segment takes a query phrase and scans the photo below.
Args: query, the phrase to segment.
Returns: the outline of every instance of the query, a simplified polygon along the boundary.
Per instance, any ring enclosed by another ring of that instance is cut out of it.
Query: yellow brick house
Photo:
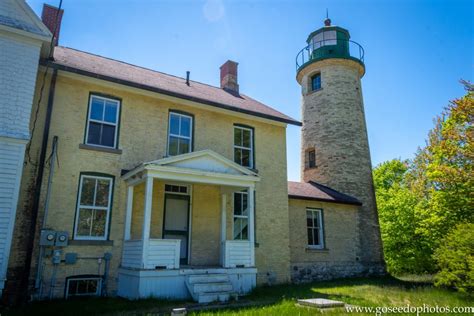
[[[375,208],[370,199],[373,194],[370,175],[358,176],[358,172],[370,173],[368,150],[356,153],[364,158],[362,171],[352,170],[353,175],[337,173],[345,181],[319,181],[313,174],[317,168],[325,169],[324,145],[303,143],[304,182],[287,182],[286,129],[288,124],[302,126],[300,122],[243,94],[238,87],[237,63],[229,60],[220,67],[220,87],[166,74],[71,48],[56,46],[52,58],[40,61],[38,81],[45,76],[44,89],[38,84],[32,113],[39,104],[37,121],[30,150],[34,163],[27,163],[24,168],[6,288],[7,295],[20,297],[30,292],[37,299],[91,295],[116,295],[132,299],[154,297],[195,300],[203,303],[245,294],[258,285],[306,281],[384,272]],[[341,65],[320,65],[315,58],[298,70],[304,96],[314,98],[317,93],[332,93],[333,86],[325,87],[326,82],[337,81],[341,71],[359,77],[361,61],[341,58]],[[360,191],[351,190],[351,186],[337,185],[351,179],[365,180]],[[323,87],[308,92],[305,81],[313,83],[316,72]],[[318,138],[304,130],[310,116],[303,114],[303,137]],[[43,21],[51,29],[56,21]],[[337,167],[328,157],[328,168]]]

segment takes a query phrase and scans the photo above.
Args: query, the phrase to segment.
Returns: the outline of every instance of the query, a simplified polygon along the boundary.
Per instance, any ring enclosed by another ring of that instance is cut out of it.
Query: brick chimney
[[[53,41],[55,46],[59,45],[58,44],[61,22],[64,11],[63,9],[59,10],[57,7],[51,6],[47,4],[43,4],[42,17],[41,16],[42,21],[45,25],[53,34]],[[56,28],[56,23],[57,23],[57,27]]]
[[[220,84],[221,88],[227,90],[231,92],[239,93],[238,76],[237,68],[239,64],[233,61],[229,60],[223,64],[220,68]]]

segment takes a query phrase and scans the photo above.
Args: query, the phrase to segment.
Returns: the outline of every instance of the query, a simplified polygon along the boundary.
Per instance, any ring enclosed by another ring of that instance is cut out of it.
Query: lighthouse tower
[[[363,47],[350,40],[350,34],[346,29],[331,25],[331,20],[326,19],[323,27],[310,34],[307,40],[307,45],[297,56],[297,80],[302,89],[302,103],[301,176],[303,182],[314,181],[358,198],[362,203],[358,216],[358,258],[365,273],[384,272],[382,248],[374,190],[371,164],[361,85],[361,79],[365,72]]]

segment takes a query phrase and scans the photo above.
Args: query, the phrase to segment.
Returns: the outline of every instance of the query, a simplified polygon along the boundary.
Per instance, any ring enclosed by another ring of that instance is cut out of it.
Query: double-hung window
[[[74,238],[80,240],[106,240],[108,230],[111,207],[111,201],[113,186],[113,178],[104,176],[81,175],[80,181],[74,233]]]
[[[234,126],[234,161],[240,165],[250,168],[254,168],[253,137],[253,130],[254,129],[240,126]]]
[[[306,209],[307,223],[307,229],[308,245],[310,248],[323,249],[324,245],[323,235],[322,210],[320,209],[311,209]]]
[[[169,119],[168,144],[168,155],[173,156],[188,153],[192,151],[192,128],[193,120],[192,116],[187,115],[179,113],[170,112]]]
[[[234,192],[233,211],[233,240],[248,240],[248,219],[249,215],[248,210],[248,192]]]
[[[106,98],[101,96],[90,95],[88,119],[86,130],[85,144],[113,148],[117,148],[118,129],[119,123],[120,101],[115,99]]]

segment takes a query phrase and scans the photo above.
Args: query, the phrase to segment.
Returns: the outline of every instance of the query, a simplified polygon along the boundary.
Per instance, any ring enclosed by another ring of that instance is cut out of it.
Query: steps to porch
[[[237,295],[233,288],[233,286],[228,275],[226,274],[194,274],[186,276],[186,285],[193,299],[199,303],[209,303],[217,301],[224,302],[228,301],[231,296],[235,296]]]

